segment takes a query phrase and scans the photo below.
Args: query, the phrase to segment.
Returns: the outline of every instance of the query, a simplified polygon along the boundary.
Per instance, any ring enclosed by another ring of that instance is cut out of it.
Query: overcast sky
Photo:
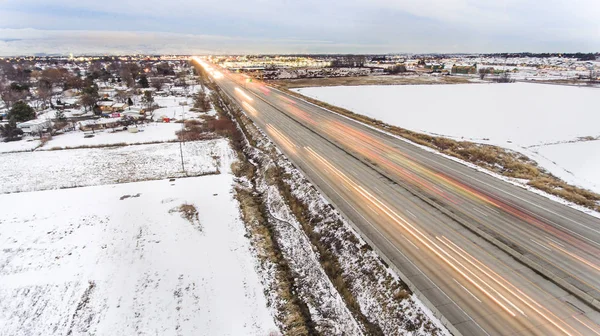
[[[176,0],[0,0],[0,55],[48,53],[304,53],[491,52],[600,51],[600,0],[306,0],[214,0],[208,1]]]

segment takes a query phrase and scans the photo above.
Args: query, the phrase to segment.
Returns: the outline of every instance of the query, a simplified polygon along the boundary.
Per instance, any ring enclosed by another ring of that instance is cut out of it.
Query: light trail
[[[591,331],[597,335],[600,335],[600,332],[596,331],[599,330],[600,330],[600,327],[595,329],[594,329],[587,324],[582,321],[575,316],[572,316],[572,317],[587,328],[591,330]]]
[[[242,107],[251,114],[256,116],[258,113],[258,111],[248,103],[244,101],[242,103]]]
[[[476,258],[447,238],[442,236],[443,240],[452,245],[444,244],[450,249],[460,256],[480,271],[486,275],[509,292],[513,292],[502,283],[496,279],[496,277],[500,279],[515,290],[520,295],[512,294],[526,305],[566,334],[572,335],[560,326],[552,319],[547,316],[524,299],[525,298],[557,319],[557,317],[541,305],[513,285],[507,280],[492,270]],[[489,276],[488,272],[493,274]]]
[[[237,87],[234,89],[236,93],[237,93],[249,101],[253,101],[253,98],[248,95],[248,94],[238,87]]]
[[[270,124],[266,124],[267,131],[268,131],[276,138],[283,143],[284,146],[289,150],[295,153],[296,151],[297,146],[278,130],[273,126]]]
[[[548,243],[548,244],[575,259],[581,262],[598,271],[600,271],[600,267],[592,263],[587,260],[576,255],[555,244],[552,242]]]
[[[390,218],[406,230],[413,237],[435,254],[453,269],[460,274],[468,281],[504,310],[512,316],[516,317],[515,313],[468,275],[460,269],[444,256],[444,254],[449,255],[446,251],[442,249],[416,228],[402,217],[400,216],[372,195],[362,187],[358,185],[346,177],[346,175],[338,170],[318,154],[308,147],[305,147],[305,149],[338,176],[347,183],[351,184],[355,190],[359,192],[363,197],[383,212]]]

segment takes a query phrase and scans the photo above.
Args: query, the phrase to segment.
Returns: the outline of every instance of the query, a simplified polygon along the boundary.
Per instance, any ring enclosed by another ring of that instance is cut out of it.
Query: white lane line
[[[419,250],[419,247],[417,246],[405,236],[403,236],[405,239],[407,241],[417,249]]]
[[[496,209],[490,208],[492,207],[486,206],[484,204],[484,208],[485,207],[489,210],[497,214],[499,214],[499,213]]]
[[[297,158],[303,162],[308,169],[312,170],[316,177],[317,177],[327,185],[332,191],[336,193],[341,200],[347,204],[350,208],[354,210],[357,215],[361,217],[372,228],[395,250],[407,261],[436,288],[456,306],[464,315],[468,317],[470,321],[476,325],[486,336],[492,336],[478,323],[461,307],[446,293],[428,276],[410,259],[401,251],[398,248],[390,239],[381,232],[381,230],[368,220],[347,200],[343,197],[322,177],[319,174],[316,170],[306,163],[306,161],[299,157]],[[349,217],[345,219],[349,221]]]
[[[482,303],[483,302],[479,299],[471,292],[465,287],[461,284],[455,279],[453,277],[453,280],[469,294],[476,300],[480,303]]]
[[[547,239],[553,242],[562,247],[565,247],[563,244],[549,237],[546,237]]]
[[[551,251],[551,249],[536,241],[532,239],[530,239],[531,241],[545,249],[549,251]]]
[[[376,214],[379,214],[376,210],[369,205],[367,203],[367,207]]]
[[[413,213],[408,210],[406,210],[407,213],[416,219],[417,217],[417,216],[413,214]]]
[[[465,177],[471,179],[500,192],[506,194],[526,203],[573,223],[573,224],[584,227],[600,235],[600,231],[578,222],[561,214],[548,209],[535,203],[513,194],[500,188],[485,182],[475,177],[451,167],[442,162],[437,161],[422,154],[417,151],[410,152],[432,163],[428,164],[424,163],[422,164],[431,170],[436,164],[441,166]],[[319,109],[336,115],[341,118],[363,126],[372,130],[380,134],[384,134],[396,139],[413,145],[428,153],[438,155],[456,163],[460,164],[464,167],[470,167],[470,166],[446,157],[441,152],[430,152],[419,147],[419,145],[393,134],[364,123],[330,110],[324,108],[299,98],[293,97],[300,101],[313,106]],[[545,220],[599,247],[600,243],[595,241],[575,232],[564,226],[540,215],[538,215],[518,206],[514,207],[535,217],[541,217]],[[378,137],[388,145],[394,145],[395,143],[384,137]],[[496,179],[517,187],[522,187],[496,177]],[[491,177],[495,177],[487,171],[479,171]],[[273,89],[283,94],[280,90]],[[543,197],[543,195],[537,195]],[[576,210],[578,209],[570,208]]]
[[[477,212],[486,217],[487,217],[489,216],[485,213],[481,211],[476,208],[473,208],[473,210]]]

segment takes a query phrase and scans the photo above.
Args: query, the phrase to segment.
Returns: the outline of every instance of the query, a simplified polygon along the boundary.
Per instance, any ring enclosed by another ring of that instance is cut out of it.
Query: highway
[[[434,311],[440,312],[455,331],[463,335],[600,335],[600,313],[591,306],[600,298],[600,220],[470,167],[301,100],[258,82],[250,82],[242,75],[229,72],[198,60],[205,67],[222,90],[239,104],[246,113],[359,231],[414,287]],[[543,268],[552,281],[541,276],[523,263]],[[566,283],[572,290],[567,291],[554,283]],[[402,111],[399,103],[399,113],[424,113],[420,111]]]

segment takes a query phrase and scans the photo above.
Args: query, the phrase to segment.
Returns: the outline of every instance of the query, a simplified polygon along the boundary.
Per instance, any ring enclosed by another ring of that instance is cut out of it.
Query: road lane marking
[[[309,147],[304,148],[334,174],[338,176],[341,180],[349,184],[368,201],[385,213],[391,219],[404,229],[411,235],[450,266],[452,268],[491,299],[511,316],[516,317],[516,314],[504,304],[470,276],[449,260],[452,260],[463,268],[475,278],[481,282],[490,289],[504,301],[524,315],[523,311],[482,279],[466,267],[459,261],[438,245],[434,241],[380,200],[374,196],[361,186],[357,184],[325,159]]]
[[[500,214],[497,210],[485,205],[483,206],[486,207],[488,210],[493,212],[497,214]]]
[[[547,239],[553,242],[562,247],[564,247],[564,245],[557,241],[549,237],[546,237]]]
[[[553,243],[550,243],[552,246],[570,256],[575,259],[580,261],[585,264],[597,270],[598,271],[600,271],[600,267],[583,258],[568,251],[560,247]]]
[[[405,236],[403,234],[403,236],[405,239],[407,241],[417,249],[419,250],[419,247],[417,246]]]
[[[488,215],[481,211],[476,208],[473,208],[473,210],[481,214],[486,217],[488,217]]]
[[[476,300],[480,303],[482,303],[483,302],[479,299],[471,292],[465,287],[461,284],[455,279],[453,277],[453,280],[469,294]]]
[[[600,231],[594,229],[586,225],[548,209],[535,203],[513,194],[500,188],[485,182],[477,178],[449,166],[442,162],[437,161],[422,154],[417,151],[411,151],[416,155],[429,162],[443,167],[470,179],[472,179],[480,183],[531,205],[583,227],[600,234]],[[391,133],[385,131],[330,110],[324,108],[299,98],[293,97],[300,101],[313,106],[328,113],[333,114],[339,117],[343,120],[347,120],[353,123],[360,125],[374,131],[375,134],[389,136],[395,139],[415,146],[421,150],[460,164],[466,167],[470,167],[469,165],[463,164],[445,156],[439,152],[431,152],[426,149],[421,148],[421,146]],[[566,227],[544,217],[544,219],[569,232],[600,247],[599,243],[573,231]],[[395,146],[395,143],[384,137],[377,137],[390,146]],[[542,217],[525,209],[518,207],[520,210],[536,217]],[[513,184],[505,180],[496,177],[496,180],[502,181],[510,185],[521,187]],[[482,171],[489,177],[495,177],[486,171]],[[422,163],[428,168],[432,169],[431,164]],[[283,92],[273,87],[283,95]],[[551,201],[551,199],[545,198]]]
[[[531,298],[514,285],[509,281],[505,279],[476,258],[464,250],[449,239],[444,236],[442,238],[444,239],[458,250],[462,252],[471,258],[469,259],[461,255],[463,259],[467,260],[470,264],[474,266],[485,274],[487,275],[487,272],[478,266],[472,261],[470,259],[473,259],[477,263],[494,275],[501,279],[514,289],[514,290],[521,295],[515,295],[518,299],[541,316],[566,334],[571,335],[570,333],[563,328],[556,322],[551,318],[542,313],[542,312],[533,306],[534,303],[537,306],[542,310],[546,311],[550,315],[558,320],[562,320],[559,318],[550,311],[536,301]],[[504,284],[497,280],[493,277],[491,277],[494,281],[507,290],[509,290]],[[460,255],[453,248],[446,245],[447,246],[456,253]],[[522,297],[526,298],[533,303],[530,303]],[[573,328],[571,325],[567,324],[568,328]]]
[[[533,239],[530,239],[532,242],[549,251],[551,251],[551,249],[547,247]]]
[[[379,212],[377,211],[369,205],[367,203],[367,207],[372,211],[377,214],[379,214]],[[349,191],[351,190],[349,189],[348,189]]]
[[[407,213],[416,219],[417,217],[417,216],[413,214],[413,213],[408,210],[406,210]]]
[[[441,292],[463,313],[469,318],[471,322],[475,324],[478,328],[482,330],[485,335],[492,336],[478,323],[461,307],[451,298],[432,280],[409,258],[401,251],[398,248],[390,239],[381,232],[379,228],[374,225],[368,220],[348,201],[335,190],[325,179],[321,177],[317,171],[309,165],[305,163],[309,169],[313,170],[320,179],[334,192],[351,208],[367,223],[391,246],[412,265],[435,287]],[[305,147],[310,152],[314,152],[309,146]],[[302,158],[298,158],[303,162],[306,162]]]
[[[579,319],[574,315],[572,317],[583,325],[589,329],[597,335],[600,335],[600,333],[595,330]]]

